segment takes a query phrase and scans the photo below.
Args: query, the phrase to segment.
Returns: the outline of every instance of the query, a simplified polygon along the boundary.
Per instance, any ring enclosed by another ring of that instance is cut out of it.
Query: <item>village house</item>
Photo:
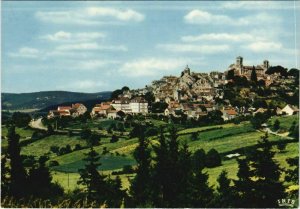
[[[59,106],[58,105],[57,110],[50,110],[47,116],[48,119],[56,117],[68,116],[77,117],[84,114],[87,110],[87,109],[84,105],[80,103],[75,103],[77,104],[73,104],[70,106]]]
[[[291,115],[295,114],[299,112],[299,109],[297,107],[287,104],[282,110],[282,114]]]
[[[222,115],[222,117],[224,121],[231,120],[235,118],[238,114],[234,108],[226,108],[222,110],[221,109]]]
[[[92,117],[98,116],[107,117],[108,111],[114,109],[111,105],[111,102],[103,102],[100,104],[96,104],[96,106],[92,109],[91,114]]]

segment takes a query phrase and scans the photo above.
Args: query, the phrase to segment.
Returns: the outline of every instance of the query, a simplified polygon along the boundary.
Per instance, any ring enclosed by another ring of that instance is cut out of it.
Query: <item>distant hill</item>
[[[23,93],[1,93],[2,99],[1,104],[2,110],[11,110],[34,109],[44,109],[50,106],[54,106],[59,104],[77,102],[92,101],[96,102],[97,100],[102,101],[110,98],[111,92],[105,91],[107,92],[89,93],[68,92],[66,91],[41,91],[43,92]]]

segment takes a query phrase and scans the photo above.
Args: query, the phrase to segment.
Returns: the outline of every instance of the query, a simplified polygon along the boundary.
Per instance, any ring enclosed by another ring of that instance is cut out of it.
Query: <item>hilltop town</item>
[[[299,111],[297,106],[298,88],[297,82],[298,78],[298,71],[292,70],[288,71],[281,67],[271,67],[268,60],[264,60],[262,63],[255,66],[245,66],[243,62],[243,58],[239,56],[234,64],[232,64],[223,72],[214,71],[209,73],[201,73],[193,72],[188,66],[182,71],[180,76],[165,76],[158,80],[152,81],[151,85],[146,85],[145,88],[131,90],[127,87],[114,92],[110,101],[106,101],[96,105],[89,114],[93,117],[101,117],[115,119],[121,115],[132,114],[155,114],[167,116],[178,117],[184,116],[188,118],[198,119],[206,115],[212,111],[220,111],[224,121],[231,120],[239,116],[255,115],[258,112],[273,111],[276,115],[285,114],[292,115]],[[85,113],[88,109],[82,104],[75,104],[71,106],[62,107],[49,111],[48,118],[67,116],[76,117]]]

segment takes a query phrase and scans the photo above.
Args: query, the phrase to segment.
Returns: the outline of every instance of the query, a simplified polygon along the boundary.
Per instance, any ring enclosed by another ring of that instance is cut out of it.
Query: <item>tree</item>
[[[198,132],[193,132],[191,136],[191,140],[194,141],[198,140],[199,134]]]
[[[212,203],[213,199],[213,191],[212,187],[209,186],[208,179],[208,174],[203,172],[202,170],[198,170],[197,172],[196,170],[194,176],[191,177],[191,190],[190,194],[191,198],[191,204],[193,208],[202,208],[213,207]]]
[[[86,128],[82,130],[80,134],[80,135],[82,139],[88,139],[91,135],[92,133],[90,129]]]
[[[151,184],[152,193],[151,195],[152,201],[156,207],[161,207],[165,206],[165,202],[164,195],[167,191],[166,192],[167,188],[168,176],[169,175],[168,170],[169,163],[168,148],[166,140],[163,132],[163,128],[161,127],[159,140],[159,144],[158,145],[154,145],[153,147],[155,154],[154,160],[156,162],[153,168],[152,175],[152,186]]]
[[[280,123],[278,119],[276,119],[273,125],[274,132],[275,131],[276,131],[280,129]]]
[[[254,65],[251,73],[251,81],[255,82],[256,84],[257,80],[257,76],[256,71]]]
[[[122,86],[122,90],[121,88],[122,92],[131,90],[128,88],[130,87],[125,86],[123,88]]]
[[[234,202],[236,198],[236,195],[234,190],[231,185],[230,187],[231,180],[227,178],[227,173],[224,169],[219,176],[217,180],[218,182],[217,193],[214,202],[215,207],[222,208],[230,208],[234,207]]]
[[[28,184],[31,186],[26,189],[28,193],[29,193],[35,197],[45,198],[44,199],[56,197],[63,195],[64,192],[62,187],[58,184],[56,183],[52,183],[52,178],[51,174],[49,170],[45,165],[45,163],[48,159],[47,157],[43,156],[41,156],[38,161],[38,166],[36,167],[34,166],[30,169],[28,179]]]
[[[100,161],[99,163],[100,158],[99,154],[91,147],[89,152],[84,155],[87,156],[83,159],[86,163],[84,168],[78,170],[80,175],[80,180],[79,178],[78,184],[85,186],[86,196],[88,200],[95,200],[98,202],[103,204],[106,199],[105,197],[105,193],[107,188],[105,181],[106,176],[103,175],[99,173],[97,169],[101,164]]]
[[[91,147],[92,146],[97,146],[101,143],[99,143],[100,139],[100,136],[98,134],[94,133],[93,133],[86,139],[87,145],[87,146]]]
[[[27,192],[23,189],[27,187],[27,174],[22,163],[22,159],[20,153],[21,149],[20,148],[19,142],[20,136],[15,132],[15,128],[16,127],[13,126],[9,127],[7,138],[8,138],[8,146],[7,153],[10,160],[10,186],[9,184],[10,189],[10,193],[11,195],[19,198],[25,196]]]
[[[112,135],[112,137],[110,141],[112,143],[114,143],[118,141],[119,140],[117,136],[116,135]]]
[[[255,115],[250,121],[253,127],[253,128],[257,129],[260,128],[263,123],[267,121],[267,116],[263,113],[259,112],[255,114]]]
[[[299,125],[296,125],[296,122],[294,121],[290,129],[289,130],[289,136],[290,136],[296,139],[299,137]]]
[[[18,112],[14,112],[12,116],[12,121],[15,125],[17,127],[27,127],[29,123],[31,120],[31,116],[29,114],[25,113]]]
[[[235,182],[237,191],[240,195],[240,199],[241,201],[239,207],[260,207],[264,208],[269,207],[278,207],[277,200],[285,197],[285,190],[283,184],[280,180],[281,170],[277,162],[273,160],[275,153],[271,150],[272,146],[268,140],[268,134],[262,137],[258,144],[255,148],[255,152],[246,156],[246,159],[240,161],[239,166],[239,170],[238,174],[239,180]]]
[[[118,89],[114,91],[113,91],[111,95],[111,99],[117,99],[119,95],[120,95],[124,92],[122,90]]]
[[[2,199],[9,194],[9,185],[10,181],[9,174],[9,168],[7,164],[8,164],[7,160],[7,156],[6,155],[2,155],[1,158],[1,197]]]
[[[206,165],[209,169],[210,168],[218,166],[222,165],[221,164],[221,158],[218,152],[214,148],[210,150],[209,150],[206,156],[206,161],[205,159]]]
[[[197,150],[196,150],[192,157],[192,166],[195,171],[201,170],[205,167],[206,161],[206,154],[204,150],[205,149],[199,149]]]
[[[52,135],[54,132],[54,131],[53,127],[49,124],[47,127],[47,133],[48,135]]]
[[[147,92],[144,97],[146,101],[147,101],[150,106],[155,100],[154,94],[151,92]]]
[[[283,143],[279,143],[278,145],[277,143],[277,148],[278,148],[280,152],[282,152],[286,149],[286,145],[288,144]]]
[[[150,192],[150,181],[149,183],[150,175],[150,167],[151,159],[150,150],[148,147],[148,140],[145,139],[144,134],[145,127],[144,127],[140,125],[137,127],[139,139],[139,143],[138,147],[134,151],[133,155],[137,163],[136,174],[136,175],[132,181],[131,180],[130,193],[132,197],[131,202],[128,204],[131,204],[137,207],[142,206],[149,204]]]
[[[59,147],[55,145],[54,145],[50,147],[50,151],[57,154],[59,151]]]

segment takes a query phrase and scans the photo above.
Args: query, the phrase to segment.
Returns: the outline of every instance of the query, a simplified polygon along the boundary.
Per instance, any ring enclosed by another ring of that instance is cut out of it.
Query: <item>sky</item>
[[[86,1],[31,1],[3,1],[1,17],[2,21],[1,76],[1,91],[13,93],[34,92],[52,90],[61,90],[79,92],[91,92],[110,91],[127,86],[132,89],[141,88],[165,75],[179,75],[187,64],[193,72],[225,71],[230,64],[234,63],[237,56],[243,56],[245,65],[254,65],[261,64],[266,58],[272,66],[281,65],[288,68],[298,67],[299,59],[299,36],[296,32],[299,25],[296,20],[299,15],[299,1],[215,1],[211,2],[203,1],[168,1],[156,2],[131,1],[127,2],[109,1],[100,2]]]

